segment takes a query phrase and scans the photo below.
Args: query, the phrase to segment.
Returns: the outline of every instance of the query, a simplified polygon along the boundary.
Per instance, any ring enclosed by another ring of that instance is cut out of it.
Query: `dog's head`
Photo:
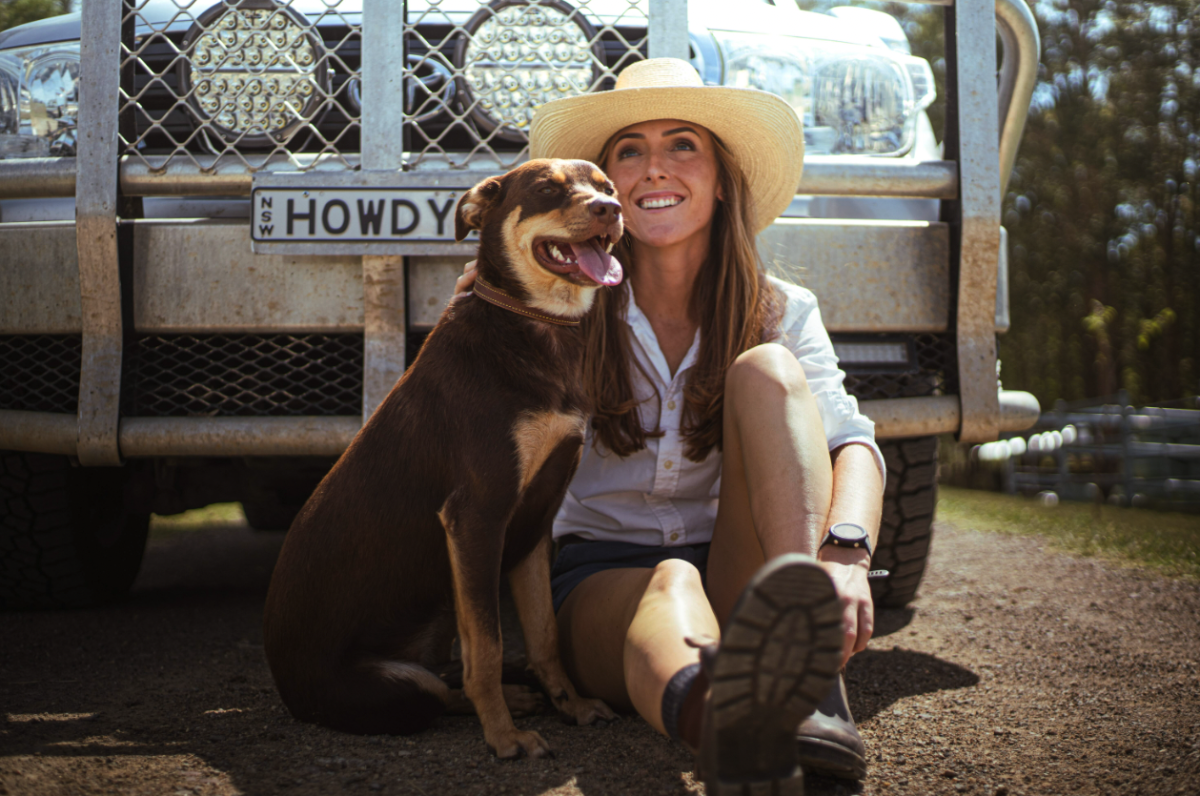
[[[623,274],[621,264],[610,255],[611,248],[623,233],[622,211],[613,186],[604,173],[588,161],[545,159],[530,161],[503,175],[482,181],[459,199],[456,216],[456,238],[461,241],[471,229],[481,230],[480,263],[499,268],[527,294],[526,303],[548,312],[568,317],[580,317],[590,308],[597,287],[620,284]]]

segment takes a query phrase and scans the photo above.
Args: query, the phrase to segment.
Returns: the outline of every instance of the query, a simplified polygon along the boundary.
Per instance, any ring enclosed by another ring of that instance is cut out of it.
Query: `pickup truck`
[[[1000,207],[1036,79],[1039,37],[1026,0],[936,0],[945,23],[946,123],[939,142],[925,111],[936,98],[934,75],[893,17],[861,7],[808,12],[785,0],[83,0],[82,11],[0,32],[0,603],[7,607],[89,605],[123,595],[139,571],[151,513],[171,514],[221,501],[239,501],[255,529],[285,529],[308,494],[410,362],[444,306],[473,244],[455,242],[447,217],[460,191],[527,158],[527,128],[539,105],[552,98],[608,89],[623,66],[648,56],[686,57],[707,83],[769,89],[791,102],[805,122],[806,166],[792,206],[758,240],[765,263],[816,292],[851,392],[874,423],[889,469],[877,566],[892,573],[876,585],[880,605],[901,606],[914,597],[928,557],[936,495],[938,434],[978,443],[1033,425],[1039,405],[1028,393],[1000,390],[995,336],[1007,328],[1006,273]]]

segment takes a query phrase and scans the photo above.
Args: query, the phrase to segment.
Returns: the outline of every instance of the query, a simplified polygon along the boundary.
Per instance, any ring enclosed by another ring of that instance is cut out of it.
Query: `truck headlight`
[[[799,38],[713,31],[724,61],[723,81],[724,85],[756,88],[778,94],[791,104],[803,120],[806,150],[808,154],[855,154],[902,155],[912,147],[915,139],[917,115],[935,99],[932,73],[926,60],[877,48]]]
[[[512,0],[499,0],[479,10],[468,23],[456,52],[455,64],[463,76],[463,101],[471,107],[472,117],[486,131],[496,130],[499,137],[514,140],[524,140],[535,109],[553,99],[587,93],[598,76],[596,64],[603,62],[603,52],[595,30],[579,11],[558,0],[543,0],[536,5]]]
[[[0,158],[10,158],[74,156],[76,152],[76,124],[79,96],[78,88],[80,59],[78,41],[5,50],[0,53]]]
[[[181,61],[180,82],[184,92],[189,94],[192,111],[225,139],[245,145],[270,145],[287,139],[301,125],[311,119],[329,91],[324,45],[311,31],[306,20],[287,7],[268,0],[245,0],[235,5],[222,2],[204,11],[183,39],[186,61]]]

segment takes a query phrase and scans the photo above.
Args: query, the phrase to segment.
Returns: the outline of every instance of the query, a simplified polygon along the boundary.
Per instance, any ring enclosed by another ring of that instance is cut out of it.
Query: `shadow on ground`
[[[625,718],[606,728],[566,726],[549,714],[518,720],[518,726],[540,732],[557,752],[553,760],[498,762],[488,752],[475,717],[443,717],[430,731],[403,738],[350,736],[293,721],[278,700],[262,651],[261,609],[282,535],[253,533],[244,527],[225,527],[180,534],[155,541],[148,550],[143,571],[129,598],[120,604],[84,611],[0,613],[0,778],[0,792],[39,794],[110,791],[126,793],[327,793],[332,789],[367,793],[466,794],[573,792],[575,787],[587,794],[684,793],[690,785],[691,756],[635,718]],[[516,625],[506,621],[506,638],[514,639]]]
[[[445,717],[430,731],[405,738],[349,736],[296,722],[282,709],[262,653],[261,608],[283,535],[255,533],[243,527],[217,527],[156,540],[148,550],[143,571],[129,599],[117,605],[87,611],[0,613],[0,751],[20,785],[0,776],[9,793],[71,793],[97,782],[124,793],[327,793],[333,788],[366,793],[459,794],[527,793],[644,794],[683,793],[693,789],[691,756],[633,716],[605,728],[566,726],[550,715],[518,720],[519,727],[539,731],[557,751],[554,760],[496,762],[487,751],[475,718]],[[971,686],[979,679],[966,670],[928,655],[897,649],[856,655],[847,673],[855,715],[866,720],[908,695]],[[809,794],[856,793],[844,783],[809,776]],[[901,628],[911,619],[911,612],[881,612],[881,627]],[[515,639],[515,617],[508,616],[504,635]]]

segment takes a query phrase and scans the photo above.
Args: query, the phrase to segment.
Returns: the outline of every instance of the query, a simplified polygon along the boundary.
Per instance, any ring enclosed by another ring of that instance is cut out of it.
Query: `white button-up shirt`
[[[717,513],[722,455],[715,447],[702,463],[687,459],[681,429],[684,404],[683,392],[689,370],[695,365],[699,347],[699,332],[673,377],[650,324],[631,292],[626,321],[632,333],[631,349],[652,380],[648,382],[637,368],[631,368],[634,393],[640,402],[641,419],[646,430],[660,429],[664,436],[647,438],[645,449],[621,458],[597,443],[589,426],[579,466],[554,523],[554,537],[575,534],[590,540],[621,541],[652,546],[672,546],[710,542]],[[879,449],[874,442],[874,423],[858,411],[857,401],[844,390],[844,376],[822,321],[813,292],[772,277],[786,302],[776,341],[795,353],[815,398],[830,451],[853,441],[870,446],[884,477],[887,472]]]

